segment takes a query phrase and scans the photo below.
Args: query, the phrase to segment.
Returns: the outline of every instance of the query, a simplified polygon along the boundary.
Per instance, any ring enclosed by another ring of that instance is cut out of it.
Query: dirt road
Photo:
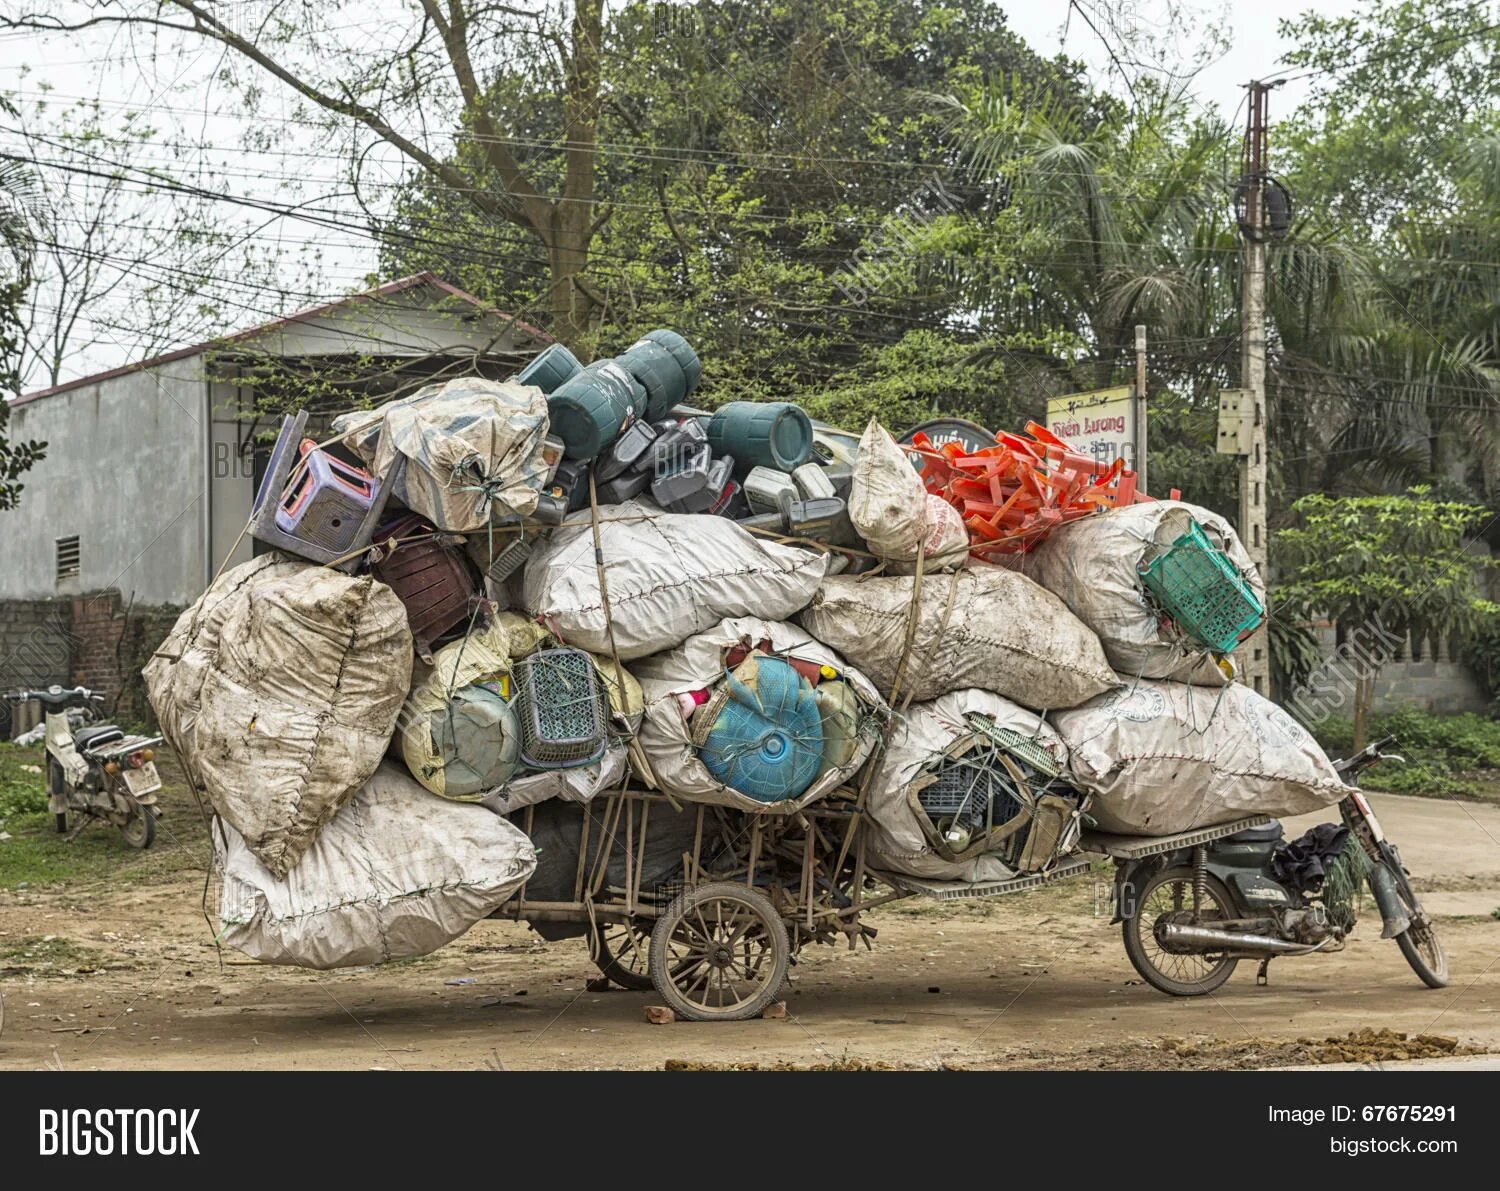
[[[1500,815],[1500,809],[1482,805],[1376,795],[1373,802],[1439,918],[1454,977],[1449,990],[1425,990],[1367,916],[1342,955],[1277,961],[1267,987],[1257,987],[1250,963],[1213,997],[1171,1000],[1138,983],[1107,920],[1105,875],[990,904],[903,902],[875,913],[880,935],[874,952],[813,949],[795,969],[787,1018],[718,1025],[649,1025],[641,1013],[655,994],[586,989],[593,972],[582,941],[543,944],[523,926],[489,921],[434,956],[372,970],[323,974],[258,966],[226,952],[221,966],[199,908],[203,875],[186,869],[155,883],[95,882],[52,891],[19,890],[0,894],[0,986],[6,1005],[0,1068],[650,1068],[668,1063],[1005,1067],[1266,1066],[1331,1056],[1296,1040],[1322,1039],[1369,1027],[1453,1036],[1478,1050],[1500,1047]],[[1406,1044],[1388,1038],[1368,1055],[1386,1061],[1407,1057]]]

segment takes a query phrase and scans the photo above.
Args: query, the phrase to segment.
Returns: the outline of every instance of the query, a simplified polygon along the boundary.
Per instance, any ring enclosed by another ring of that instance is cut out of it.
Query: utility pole
[[[1147,476],[1148,444],[1147,426],[1146,353],[1147,347],[1146,326],[1137,324],[1134,329],[1135,365],[1135,415],[1136,433],[1134,469],[1136,473],[1137,491],[1149,492]]]
[[[1242,275],[1240,384],[1248,396],[1250,430],[1248,448],[1239,461],[1239,527],[1241,539],[1264,580],[1267,573],[1267,524],[1266,309],[1266,267],[1268,235],[1265,198],[1267,170],[1266,123],[1268,83],[1249,82],[1249,110],[1245,146],[1246,203],[1242,228],[1245,238]],[[1261,695],[1269,695],[1269,652],[1264,624],[1240,648],[1238,655],[1243,680]]]

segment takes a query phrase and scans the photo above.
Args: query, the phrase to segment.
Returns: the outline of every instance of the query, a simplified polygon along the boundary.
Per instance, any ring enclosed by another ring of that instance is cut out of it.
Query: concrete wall
[[[1408,641],[1396,656],[1382,667],[1375,684],[1374,709],[1381,712],[1409,706],[1437,713],[1486,712],[1490,701],[1464,660],[1451,657],[1446,643]],[[1331,627],[1324,625],[1316,629],[1323,655],[1331,657],[1335,648],[1335,634]],[[1352,682],[1335,684],[1331,691],[1343,695],[1345,702],[1340,714],[1353,714]]]
[[[206,576],[207,393],[200,357],[189,358],[104,380],[12,407],[11,437],[47,441],[47,456],[26,474],[19,508],[0,513],[0,600],[31,600],[73,596],[114,588],[143,605],[186,604],[204,589]],[[80,575],[60,582],[56,576],[56,539],[74,535],[80,538]]]

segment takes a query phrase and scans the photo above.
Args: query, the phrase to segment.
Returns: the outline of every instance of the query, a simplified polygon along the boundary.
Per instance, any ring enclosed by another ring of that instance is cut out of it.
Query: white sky
[[[183,133],[212,147],[203,164],[219,167],[219,184],[241,195],[288,203],[340,192],[338,163],[311,155],[312,133],[296,129],[278,154],[246,153],[241,144],[245,126],[238,120],[205,112],[200,83],[208,78],[217,58],[212,48],[198,44],[188,55],[166,55],[145,78],[133,54],[107,29],[73,34],[0,37],[0,90],[35,99],[44,83],[61,99],[97,96],[111,113],[144,105],[167,139]],[[1204,105],[1217,107],[1227,118],[1237,111],[1247,79],[1276,72],[1287,46],[1277,32],[1278,21],[1311,9],[1330,15],[1358,10],[1357,0],[1263,0],[1250,4],[1211,0],[1132,0],[1127,9],[1158,42],[1151,60],[1178,69],[1192,54],[1193,20],[1168,19],[1174,6],[1203,22],[1216,19],[1228,29],[1231,50],[1195,76],[1190,91]],[[246,326],[355,288],[376,265],[374,245],[359,235],[288,219],[272,220],[242,208],[225,206],[225,219],[255,230],[257,244],[321,250],[321,276],[315,280],[289,269],[278,289],[227,289],[230,327]],[[1076,15],[1068,22],[1066,0],[1000,1],[1012,28],[1044,55],[1062,52],[1086,62],[1098,83],[1124,94],[1102,43]],[[77,377],[141,357],[144,347],[107,314],[101,314],[64,374]],[[1272,118],[1291,111],[1305,94],[1306,82],[1294,82],[1273,94]],[[354,202],[346,195],[323,199],[324,207],[357,215]],[[155,148],[144,149],[140,164],[154,162],[179,169]],[[282,96],[274,96],[266,109],[275,127],[275,112],[290,113]],[[0,131],[0,146],[14,143]]]

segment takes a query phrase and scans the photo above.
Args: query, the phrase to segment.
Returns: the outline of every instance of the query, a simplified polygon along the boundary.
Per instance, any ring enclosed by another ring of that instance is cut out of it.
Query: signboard
[[[1127,468],[1135,470],[1136,450],[1136,404],[1131,386],[1119,386],[1095,391],[1070,394],[1048,399],[1046,425],[1052,433],[1067,441],[1080,452],[1091,456],[1101,465],[1108,465],[1118,457],[1123,457]]]

